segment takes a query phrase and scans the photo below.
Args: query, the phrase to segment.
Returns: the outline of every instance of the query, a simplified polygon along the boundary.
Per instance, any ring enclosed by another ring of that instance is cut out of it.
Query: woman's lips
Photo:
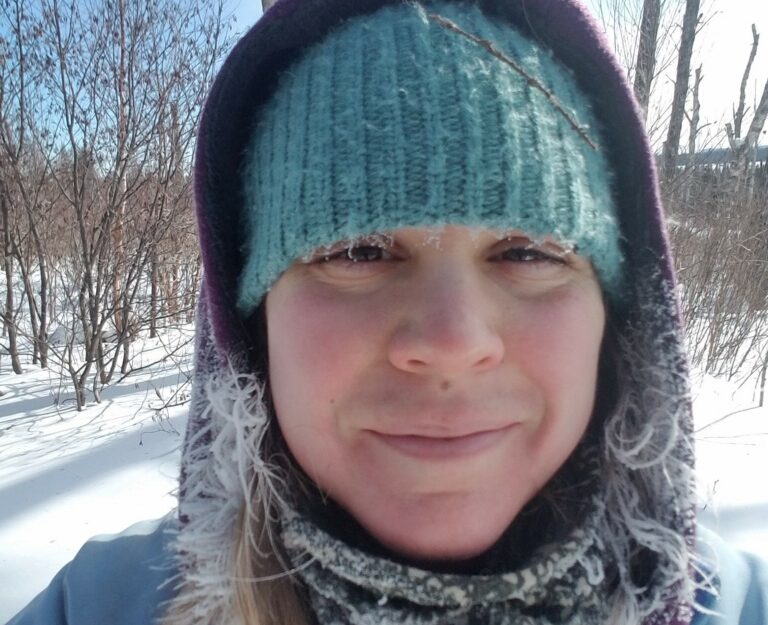
[[[440,437],[409,435],[397,435],[372,432],[377,439],[405,455],[421,459],[436,460],[458,458],[469,456],[483,452],[499,442],[513,429],[519,424],[515,423],[498,429],[483,431],[455,437]]]

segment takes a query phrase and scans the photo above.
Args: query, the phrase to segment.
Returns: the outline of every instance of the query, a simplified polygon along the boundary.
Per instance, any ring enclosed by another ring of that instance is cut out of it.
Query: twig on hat
[[[424,10],[426,17],[446,29],[456,33],[470,40],[484,48],[495,57],[507,65],[526,79],[528,85],[540,91],[557,111],[561,113],[579,136],[583,138],[592,149],[598,150],[598,147],[579,124],[575,118],[567,111],[554,94],[547,89],[542,83],[528,73],[524,68],[500,51],[491,41],[479,37],[464,30],[454,22],[438,14],[428,12],[416,2],[415,4]]]

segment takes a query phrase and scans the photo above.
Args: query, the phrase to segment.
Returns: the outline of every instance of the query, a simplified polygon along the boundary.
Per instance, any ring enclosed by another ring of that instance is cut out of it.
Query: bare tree
[[[757,145],[758,138],[763,129],[768,118],[768,79],[764,86],[762,94],[755,110],[754,116],[745,136],[742,146],[742,151],[745,155],[750,149],[754,149]]]
[[[116,158],[117,172],[115,179],[115,194],[121,195],[115,206],[114,222],[112,226],[112,243],[117,267],[125,263],[124,228],[126,206],[127,184],[125,163],[127,155],[128,133],[128,119],[131,113],[130,107],[132,102],[128,93],[128,79],[126,66],[129,62],[126,38],[126,7],[125,0],[117,0],[117,62],[113,71],[114,78],[117,113],[117,154]],[[112,295],[114,303],[122,300],[122,288],[120,271],[114,271],[112,277]],[[114,313],[114,324],[117,335],[125,334],[127,319],[123,318],[121,306],[116,306]]]
[[[40,219],[45,202],[43,192],[49,173],[43,157],[44,137],[48,131],[45,122],[36,117],[35,105],[38,100],[40,76],[43,63],[36,45],[39,35],[39,28],[30,11],[21,0],[14,0],[4,3],[5,10],[0,15],[0,30],[7,38],[0,36],[0,147],[0,159],[4,181],[4,197],[8,211],[10,252],[15,258],[16,269],[21,275],[28,312],[26,323],[30,326],[21,328],[22,336],[31,331],[32,361],[47,367],[47,334],[49,314],[49,290],[45,234],[47,219]],[[38,289],[33,288],[32,272],[37,271]]]
[[[696,70],[692,98],[693,102],[691,115],[686,114],[689,124],[688,149],[689,159],[694,160],[697,148],[697,138],[700,126],[700,99],[699,95],[702,78],[702,68],[700,65]]]
[[[664,174],[667,179],[671,179],[674,175],[687,97],[693,48],[700,16],[699,17],[700,0],[686,0],[685,10],[679,49],[675,86],[670,115],[667,137],[662,150],[662,165]]]
[[[7,196],[7,188],[4,182],[0,177],[0,215],[2,219],[3,238],[2,257],[5,275],[6,291],[5,306],[3,312],[4,329],[8,342],[7,351],[10,357],[13,371],[18,375],[22,372],[19,356],[17,339],[18,335],[14,297],[14,281],[13,260],[11,236],[11,228],[10,203]]]
[[[662,0],[654,69],[646,69],[654,60],[649,58],[650,36],[656,11],[652,3],[627,0],[591,0],[635,87],[637,99],[648,108],[646,126],[655,146],[661,144],[653,138],[665,137],[662,164],[668,180],[675,177],[675,183],[663,185],[664,201],[671,218],[672,240],[679,272],[691,361],[711,373],[731,376],[751,371],[760,374],[768,366],[763,346],[768,338],[767,294],[768,290],[768,224],[764,213],[768,197],[768,164],[755,161],[757,140],[768,116],[768,84],[753,108],[748,107],[747,87],[759,37],[753,29],[751,54],[742,81],[732,124],[728,125],[733,151],[720,162],[701,162],[702,130],[709,125],[701,116],[700,88],[705,76],[700,65],[691,79],[694,38],[707,22],[700,14],[699,2],[685,1],[685,11]],[[683,120],[688,119],[687,147],[689,155],[683,175],[675,176]],[[654,85],[664,85],[658,78],[670,68],[676,72],[675,92],[661,98]],[[733,184],[736,178],[749,184]],[[669,58],[677,59],[676,68]]]
[[[753,40],[749,57],[742,78],[740,89],[738,105],[733,114],[733,132],[728,132],[729,140],[732,139],[731,133],[735,139],[741,138],[742,125],[746,110],[746,94],[747,86],[753,63],[757,53],[760,37],[756,29],[756,25],[752,24],[752,30]]]
[[[648,109],[652,84],[655,74],[657,40],[658,36],[661,13],[661,0],[643,0],[643,12],[639,36],[635,67],[634,93],[641,107],[644,119],[647,119]]]
[[[42,0],[26,32],[34,32],[34,52],[29,58],[38,60],[37,109],[18,125],[21,131],[7,134],[6,147],[18,144],[18,133],[44,127],[51,136],[35,135],[48,181],[40,204],[58,219],[60,253],[54,271],[61,293],[57,321],[64,335],[52,354],[69,373],[80,409],[85,403],[87,387],[98,401],[101,386],[109,382],[117,366],[123,371],[129,370],[131,340],[142,324],[142,304],[153,250],[172,230],[182,211],[189,211],[191,148],[198,116],[216,66],[227,45],[228,26],[220,2],[169,0],[145,3],[111,0],[86,6],[76,0]],[[34,239],[29,228],[6,247],[25,259]],[[159,148],[159,138],[174,126],[174,153]],[[29,220],[39,231],[40,211],[29,211]],[[18,167],[18,177],[29,189],[29,172]]]
[[[621,63],[626,69],[628,80],[633,83],[636,95],[644,110],[647,131],[654,147],[660,147],[666,134],[671,108],[666,98],[655,97],[659,92],[660,78],[673,68],[677,57],[680,24],[682,17],[684,0],[596,0],[591,3],[608,36]],[[653,42],[654,22],[657,1],[658,5],[658,23],[655,28],[655,40]]]
[[[738,104],[733,113],[733,123],[726,123],[726,132],[732,153],[733,171],[737,188],[749,180],[749,165],[753,153],[757,146],[758,140],[768,116],[768,81],[766,81],[761,97],[755,108],[753,117],[743,138],[741,135],[747,111],[746,104],[746,91],[749,78],[758,49],[760,37],[755,25],[752,23],[752,44],[749,57],[741,81]]]

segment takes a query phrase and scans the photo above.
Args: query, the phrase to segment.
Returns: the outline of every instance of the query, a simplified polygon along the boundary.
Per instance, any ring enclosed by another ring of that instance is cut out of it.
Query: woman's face
[[[382,544],[411,558],[439,560],[471,558],[489,548],[571,454],[587,427],[593,407],[605,317],[600,288],[588,260],[547,240],[535,243],[521,234],[450,226],[440,229],[410,228],[321,250],[312,259],[294,263],[268,293],[266,305],[271,389],[279,424],[292,454],[308,475]]]

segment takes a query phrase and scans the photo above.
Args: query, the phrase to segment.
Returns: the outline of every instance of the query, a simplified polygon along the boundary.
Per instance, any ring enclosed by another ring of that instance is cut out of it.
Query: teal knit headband
[[[426,6],[400,3],[349,21],[330,34],[281,75],[275,94],[260,112],[243,171],[245,206],[245,266],[241,276],[238,305],[243,314],[252,312],[281,273],[297,259],[322,246],[403,227],[434,227],[450,224],[523,231],[533,237],[552,236],[590,258],[608,297],[620,299],[622,259],[607,160],[600,146],[596,120],[570,73],[547,51],[506,24],[490,20],[476,6],[438,1]]]

